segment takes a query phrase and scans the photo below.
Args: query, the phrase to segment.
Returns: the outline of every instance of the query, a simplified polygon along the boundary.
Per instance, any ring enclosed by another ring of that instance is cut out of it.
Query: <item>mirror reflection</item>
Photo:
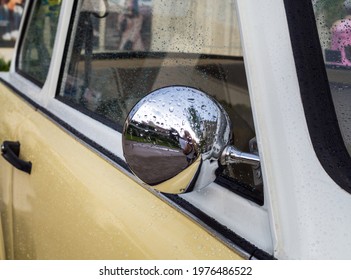
[[[154,186],[172,178],[191,165],[201,156],[201,160],[210,159],[218,159],[221,149],[230,141],[229,121],[219,104],[200,91],[187,87],[167,87],[153,92],[135,106],[129,115],[124,128],[123,139],[124,155],[132,171],[142,180],[148,184]],[[219,133],[218,129],[225,130]],[[193,176],[197,172],[195,168]]]

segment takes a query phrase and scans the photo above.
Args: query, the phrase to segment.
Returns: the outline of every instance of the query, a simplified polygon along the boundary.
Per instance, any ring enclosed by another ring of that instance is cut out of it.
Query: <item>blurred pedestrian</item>
[[[124,50],[133,50],[144,51],[145,47],[142,40],[141,31],[143,23],[143,16],[139,12],[139,5],[138,0],[127,0],[125,3],[125,11],[119,18],[119,30],[121,34],[121,39],[119,49]]]
[[[16,40],[18,37],[18,35],[20,24],[22,13],[23,13],[22,0],[4,0],[6,1],[2,1],[0,9],[0,27],[1,25],[3,31],[2,32],[1,36],[2,40],[7,41]]]

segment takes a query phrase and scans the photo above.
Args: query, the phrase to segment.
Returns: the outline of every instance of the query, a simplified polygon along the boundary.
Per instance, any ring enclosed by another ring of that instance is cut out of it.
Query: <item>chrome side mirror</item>
[[[246,163],[252,165],[259,165],[259,157],[253,154],[244,153],[229,145],[231,138],[230,120],[226,112],[219,103],[204,93],[196,89],[182,86],[173,86],[159,89],[151,93],[136,104],[129,114],[124,126],[122,139],[124,155],[128,165],[135,175],[147,184],[162,192],[177,194],[189,191],[196,181],[202,165],[214,165],[210,163],[219,161],[223,165],[234,163]]]

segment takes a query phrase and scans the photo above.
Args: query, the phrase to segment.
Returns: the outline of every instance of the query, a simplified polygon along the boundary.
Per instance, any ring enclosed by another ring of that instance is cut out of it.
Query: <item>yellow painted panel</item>
[[[2,144],[4,140],[17,141],[17,133],[20,126],[33,110],[30,106],[22,101],[23,100],[12,93],[9,89],[0,83],[0,144]],[[13,227],[12,204],[13,200],[12,193],[13,192],[12,187],[13,167],[0,156],[0,211],[2,222],[2,229],[4,237],[6,259],[14,259],[13,250]]]
[[[3,233],[2,226],[1,211],[0,214],[0,260],[4,260],[6,258],[5,255],[4,238]]]
[[[238,255],[198,225],[121,172],[114,166],[48,119],[43,114],[28,107],[19,112],[16,106],[14,115],[26,114],[27,118],[22,120],[16,135],[21,144],[21,158],[33,162],[32,175],[14,169],[13,184],[14,258],[19,259],[239,259]],[[7,99],[13,99],[14,103],[22,103],[6,91]]]

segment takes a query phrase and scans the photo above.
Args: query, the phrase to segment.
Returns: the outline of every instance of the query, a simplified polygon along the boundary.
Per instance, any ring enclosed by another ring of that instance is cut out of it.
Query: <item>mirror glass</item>
[[[230,141],[230,124],[229,119],[221,105],[204,93],[194,88],[180,86],[164,87],[153,92],[140,101],[131,111],[126,121],[123,131],[123,143],[124,155],[129,166],[136,176],[149,185],[156,186],[165,182],[183,172],[191,166],[192,174],[187,174],[188,179],[178,188],[179,192],[184,192],[195,177],[201,162],[205,160],[217,160],[223,149]],[[162,191],[168,192],[167,189]]]

